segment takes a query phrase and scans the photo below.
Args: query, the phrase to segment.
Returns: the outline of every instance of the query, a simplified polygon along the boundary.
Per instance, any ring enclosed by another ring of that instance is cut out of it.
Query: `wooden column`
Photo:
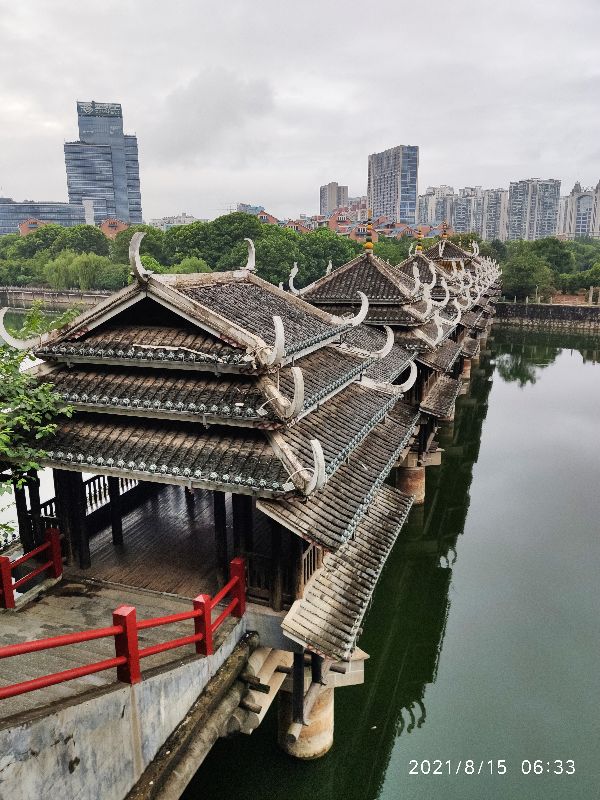
[[[221,582],[226,582],[228,579],[229,563],[227,541],[225,493],[220,491],[213,491],[214,522],[215,544],[217,564]]]
[[[300,723],[304,723],[304,696],[305,668],[304,651],[293,653],[292,691],[292,710],[293,722]]]
[[[68,474],[65,470],[53,469],[53,479],[55,491],[56,514],[59,528],[64,537],[63,542],[63,547],[67,565],[73,563],[74,546],[74,538],[71,514],[71,507],[70,486],[68,480]]]
[[[108,491],[110,506],[110,513],[113,545],[123,545],[122,506],[120,488],[120,480],[116,477],[109,476],[107,479]]]
[[[292,540],[294,571],[295,580],[294,583],[294,591],[295,599],[299,599],[302,598],[304,589],[304,581],[303,558],[304,548],[303,539],[297,535],[293,535]]]
[[[91,567],[91,558],[89,546],[89,535],[86,517],[87,506],[86,501],[85,488],[83,484],[83,475],[79,472],[68,472],[68,477],[71,487],[72,517],[73,532],[76,543],[79,566],[82,570]]]
[[[26,494],[24,488],[17,485],[16,479],[13,479],[13,489],[17,514],[19,535],[24,551],[29,552],[36,546],[32,528],[32,524],[28,514]]]
[[[282,527],[273,521],[271,524],[271,571],[270,582],[271,596],[270,603],[273,610],[277,611],[281,611],[283,606],[283,582],[282,559]]]
[[[31,525],[33,533],[33,537],[36,546],[44,543],[44,530],[42,524],[41,517],[40,484],[38,474],[36,470],[30,470],[28,473],[27,487],[29,496],[29,501],[31,521]]]
[[[233,526],[235,556],[240,555],[246,552],[251,552],[253,548],[253,530],[254,508],[254,499],[248,495],[232,494]]]

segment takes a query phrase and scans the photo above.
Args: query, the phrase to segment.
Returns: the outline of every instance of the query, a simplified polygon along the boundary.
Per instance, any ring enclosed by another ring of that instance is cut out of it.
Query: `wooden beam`
[[[85,490],[82,473],[78,472],[70,472],[68,478],[71,483],[71,488],[73,531],[77,545],[77,550],[79,565],[80,569],[88,569],[91,565],[91,557],[89,545],[89,534],[86,517],[87,508]]]
[[[113,476],[108,476],[107,481],[110,506],[110,513],[113,545],[123,545],[122,503],[120,489],[120,480]]]
[[[55,493],[56,514],[59,528],[64,537],[63,542],[64,551],[67,565],[72,564],[74,555],[74,550],[75,546],[72,520],[71,513],[71,502],[70,485],[68,481],[68,474],[66,471],[54,468],[53,471],[53,478]]]

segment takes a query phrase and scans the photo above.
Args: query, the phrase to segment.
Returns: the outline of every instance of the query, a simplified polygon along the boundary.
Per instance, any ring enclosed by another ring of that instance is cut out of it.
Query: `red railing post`
[[[48,528],[45,533],[45,541],[49,543],[50,560],[52,561],[52,565],[48,570],[50,576],[54,578],[61,578],[63,570],[62,554],[61,550],[60,533],[57,528]]]
[[[243,558],[237,557],[230,562],[230,579],[236,578],[237,581],[233,590],[234,596],[237,598],[238,602],[232,613],[233,617],[241,618],[244,614],[246,610],[246,582],[245,561]]]
[[[9,557],[3,556],[0,559],[0,590],[1,594],[0,599],[0,608],[15,609],[15,604],[14,591],[12,581],[12,577],[11,562]]]
[[[113,613],[113,624],[122,627],[122,632],[115,634],[115,649],[117,657],[125,657],[127,662],[117,667],[117,676],[120,681],[132,684],[140,682],[141,678],[136,611],[135,607],[124,605],[116,609]]]
[[[203,594],[196,597],[193,601],[194,610],[202,612],[198,616],[194,617],[195,634],[201,634],[202,638],[196,642],[196,653],[207,656],[212,655],[214,651],[213,644],[213,634],[211,614],[212,610],[212,600],[209,595]]]

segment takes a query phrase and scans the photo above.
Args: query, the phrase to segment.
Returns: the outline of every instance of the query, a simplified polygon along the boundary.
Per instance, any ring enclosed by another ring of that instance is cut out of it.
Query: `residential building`
[[[509,194],[508,229],[508,238],[532,240],[556,235],[557,231],[561,182],[557,179],[528,179],[510,183]]]
[[[468,233],[472,232],[481,234],[483,226],[483,189],[478,185],[477,187],[466,187],[459,190],[459,194],[454,198],[453,205],[453,217],[452,222],[454,230],[458,234]]]
[[[581,184],[577,182],[568,196],[560,198],[558,229],[558,234],[570,239],[584,237],[600,237],[600,182],[593,188],[582,188]]]
[[[205,220],[199,220],[192,215],[188,215],[185,211],[177,215],[171,216],[167,216],[160,218],[155,218],[150,221],[150,225],[163,231],[163,232],[175,226],[186,225],[198,221],[207,221]]]
[[[340,185],[336,182],[331,182],[320,187],[320,215],[325,216],[329,216],[335,209],[348,207],[348,186],[344,186]]]
[[[142,223],[142,214],[137,137],[133,135],[124,134],[121,104],[116,103],[100,103],[92,102],[77,102],[79,140],[65,143],[64,147],[69,203],[81,205],[86,197],[101,202],[95,205],[97,222],[107,218],[115,218],[127,223]]]
[[[488,241],[496,239],[503,241],[507,240],[508,232],[508,212],[509,192],[505,189],[499,188],[497,189],[487,189],[483,191],[483,209],[482,230],[478,231],[483,239]]]
[[[401,145],[378,153],[370,154],[368,158],[368,205],[375,217],[385,216],[391,221],[415,225],[417,220],[418,174],[419,147]]]
[[[10,198],[0,197],[0,235],[19,232],[22,223],[35,223],[35,228],[27,228],[27,232],[31,232],[42,224],[54,223],[66,226],[73,226],[85,223],[85,214],[83,205],[60,202],[47,202],[29,201],[17,202]]]
[[[108,239],[114,240],[119,232],[129,229],[129,225],[117,219],[113,219],[107,218],[100,223],[98,227],[105,235]]]
[[[446,185],[436,187],[428,187],[424,195],[419,195],[418,200],[418,214],[417,221],[419,225],[437,226],[445,222],[449,225],[452,225],[453,205],[453,201],[455,197],[454,188]]]
[[[264,206],[260,205],[255,205],[244,203],[237,203],[236,208],[237,212],[248,213],[248,214],[257,215],[261,212],[265,211]]]

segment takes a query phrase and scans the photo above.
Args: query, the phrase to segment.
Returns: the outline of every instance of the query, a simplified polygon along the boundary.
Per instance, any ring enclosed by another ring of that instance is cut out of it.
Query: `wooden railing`
[[[86,517],[110,503],[108,485],[108,479],[106,475],[95,475],[83,482],[86,500]],[[40,504],[40,516],[42,524],[47,527],[58,525],[56,498],[52,498]],[[138,481],[132,478],[119,478],[120,494],[123,495],[138,485]],[[33,521],[31,510],[28,514]]]
[[[229,616],[240,618],[244,615],[246,606],[245,565],[243,559],[237,558],[230,561],[230,581],[213,597],[203,594],[194,599],[192,610],[176,614],[137,621],[135,607],[124,605],[114,610],[112,626],[0,647],[0,658],[14,657],[104,638],[115,638],[115,657],[25,681],[0,688],[0,699],[12,697],[103,671],[116,668],[118,681],[132,684],[142,681],[140,662],[143,658],[193,643],[198,654],[209,655],[214,653],[214,634]],[[139,649],[138,631],[181,622],[193,619],[195,633]],[[230,601],[216,619],[212,619],[213,609],[229,596]]]
[[[302,556],[302,575],[303,585],[304,587],[315,571],[322,565],[323,553],[322,549],[313,543],[312,542]]]
[[[12,561],[8,556],[0,556],[0,608],[9,609],[15,609],[15,591],[20,589],[33,578],[45,572],[49,577],[60,578],[63,570],[60,539],[60,534],[57,528],[51,528],[45,531],[45,542],[22,556]],[[13,581],[13,571],[18,567],[43,554],[48,553],[48,560],[39,565],[18,580]]]

